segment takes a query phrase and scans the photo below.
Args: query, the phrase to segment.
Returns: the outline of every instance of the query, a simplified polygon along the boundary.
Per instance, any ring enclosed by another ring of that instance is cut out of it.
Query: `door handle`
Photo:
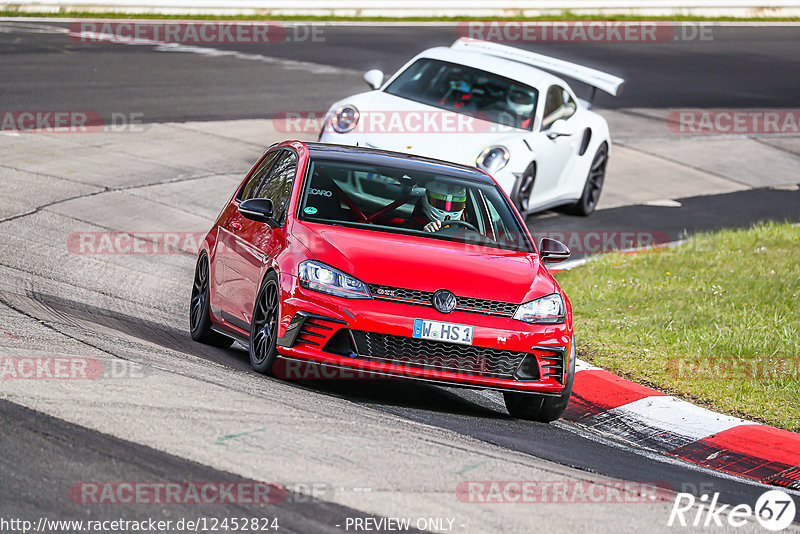
[[[242,226],[242,225],[240,222],[236,221],[232,221],[230,225],[231,229],[235,231],[237,231],[241,230]]]
[[[552,140],[556,140],[560,137],[567,137],[572,135],[571,133],[563,132],[551,132],[547,134],[547,137]]]

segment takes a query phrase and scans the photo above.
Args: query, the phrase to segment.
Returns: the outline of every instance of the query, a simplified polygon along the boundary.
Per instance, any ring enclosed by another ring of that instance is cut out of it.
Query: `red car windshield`
[[[404,169],[400,167],[373,166],[332,160],[311,160],[304,184],[298,215],[300,219],[318,223],[357,227],[372,230],[421,236],[516,251],[533,252],[533,248],[521,222],[496,185],[476,182],[456,177]],[[441,222],[440,228],[432,233],[424,228],[435,219]]]

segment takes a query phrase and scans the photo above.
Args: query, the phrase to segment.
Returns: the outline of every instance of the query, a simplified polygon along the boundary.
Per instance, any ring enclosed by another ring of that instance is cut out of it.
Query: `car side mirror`
[[[382,86],[384,78],[384,74],[381,70],[373,69],[368,71],[363,75],[363,79],[366,83],[371,89],[376,90]]]
[[[274,208],[273,203],[270,199],[254,198],[241,202],[238,209],[241,215],[247,219],[268,224],[272,228],[279,226],[278,222],[274,219],[273,214]]]
[[[558,119],[552,124],[547,132],[547,137],[552,140],[562,136],[570,136],[573,134],[570,130],[566,121],[562,119]]]
[[[570,257],[571,253],[568,247],[560,241],[551,238],[543,237],[540,243],[539,250],[540,256],[542,260],[551,263],[556,263],[564,261]]]

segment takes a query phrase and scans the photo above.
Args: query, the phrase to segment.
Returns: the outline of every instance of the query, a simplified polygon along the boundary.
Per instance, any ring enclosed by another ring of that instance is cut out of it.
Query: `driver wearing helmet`
[[[461,219],[466,203],[466,187],[440,182],[431,182],[426,185],[426,192],[417,206],[413,220],[416,226],[427,232],[435,232],[443,228],[448,228],[447,221]]]
[[[535,105],[535,95],[529,91],[512,85],[506,97],[506,106],[509,111],[516,115],[519,127],[529,129],[532,119],[532,115]]]

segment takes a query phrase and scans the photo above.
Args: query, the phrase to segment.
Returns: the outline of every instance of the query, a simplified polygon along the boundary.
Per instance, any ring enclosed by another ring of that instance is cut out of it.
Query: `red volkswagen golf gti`
[[[236,339],[248,346],[252,366],[259,372],[275,375],[279,366],[321,364],[370,376],[424,380],[445,385],[501,390],[511,416],[547,422],[561,417],[571,393],[575,364],[571,303],[542,262],[565,260],[570,251],[560,242],[544,239],[538,251],[521,217],[493,178],[477,169],[425,158],[363,148],[288,141],[269,148],[233,194],[203,242],[197,262],[190,311],[191,336],[198,341],[226,347]]]

